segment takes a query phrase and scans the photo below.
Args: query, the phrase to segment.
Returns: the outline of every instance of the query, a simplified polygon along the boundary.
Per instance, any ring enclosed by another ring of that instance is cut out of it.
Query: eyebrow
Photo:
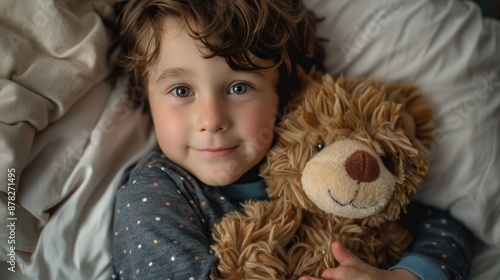
[[[191,72],[183,68],[170,68],[162,71],[161,75],[159,77],[156,81],[156,83],[157,83],[174,78],[177,78],[181,76],[185,76],[190,75]]]
[[[161,74],[156,81],[156,83],[158,83],[172,79],[184,76],[188,76],[192,74],[193,73],[189,70],[182,68],[167,68],[161,72]],[[244,73],[257,76],[261,78],[265,78],[266,76],[265,74],[260,71],[242,71],[240,72]]]

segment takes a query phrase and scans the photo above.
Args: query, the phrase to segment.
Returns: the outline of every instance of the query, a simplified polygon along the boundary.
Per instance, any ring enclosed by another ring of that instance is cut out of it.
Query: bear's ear
[[[408,100],[406,105],[406,109],[409,114],[415,123],[415,138],[424,143],[429,143],[433,141],[434,136],[436,127],[435,128],[434,118],[433,107],[429,101],[424,96],[414,91],[408,96]]]
[[[402,87],[402,89],[399,93],[404,99],[404,106],[401,110],[400,114],[401,118],[402,126],[414,149],[418,150],[418,156],[404,161],[406,170],[425,177],[427,174],[427,170],[430,160],[436,128],[434,121],[434,114],[433,107],[427,98],[413,87]]]
[[[405,107],[401,109],[402,114],[400,114],[405,130],[411,138],[417,139],[424,142],[432,141],[435,129],[433,107],[429,100],[413,86],[409,85],[402,85],[394,83],[389,83],[385,85],[386,91],[390,94],[389,101],[400,104],[401,104]]]

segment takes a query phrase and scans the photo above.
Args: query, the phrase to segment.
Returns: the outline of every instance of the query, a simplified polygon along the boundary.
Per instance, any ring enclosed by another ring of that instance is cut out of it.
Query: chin
[[[204,174],[196,177],[201,181],[201,182],[209,186],[225,186],[234,183],[241,175],[242,174],[232,175],[228,174],[224,172],[215,173],[215,172],[211,174]]]

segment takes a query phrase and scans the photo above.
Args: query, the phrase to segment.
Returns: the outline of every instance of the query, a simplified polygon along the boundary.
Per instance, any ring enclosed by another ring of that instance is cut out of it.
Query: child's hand
[[[384,280],[417,280],[421,279],[405,269],[397,269],[390,271],[376,268],[366,263],[357,257],[344,247],[339,241],[334,241],[331,246],[332,251],[335,258],[339,263],[338,267],[325,270],[322,275],[322,279],[327,280],[352,280],[356,279],[371,280],[375,280],[379,279]],[[320,280],[315,278],[304,276],[298,280]]]

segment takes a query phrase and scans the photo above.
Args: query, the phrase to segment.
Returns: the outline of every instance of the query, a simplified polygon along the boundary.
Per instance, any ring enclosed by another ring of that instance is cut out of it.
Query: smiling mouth
[[[353,202],[355,199],[358,193],[359,189],[358,189],[351,200],[347,203],[342,203],[333,197],[333,196],[330,189],[328,189],[328,192],[329,196],[332,200],[334,202],[342,207],[349,206],[349,205],[357,209],[366,209],[371,206],[363,206],[365,207],[358,206]]]
[[[221,157],[229,155],[233,153],[237,150],[239,146],[232,146],[234,147],[224,148],[219,148],[199,149],[195,149],[197,152],[203,156],[211,158]]]

